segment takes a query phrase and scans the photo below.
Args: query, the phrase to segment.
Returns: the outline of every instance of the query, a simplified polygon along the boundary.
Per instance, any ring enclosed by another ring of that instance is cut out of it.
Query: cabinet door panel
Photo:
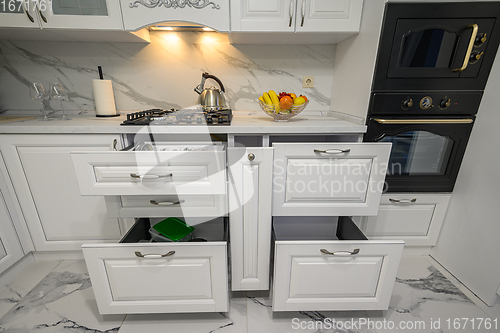
[[[363,0],[298,0],[297,10],[296,27],[296,32],[338,32],[359,31]]]
[[[38,19],[37,14],[33,9],[33,2],[29,1],[29,9],[27,4],[24,7],[20,6],[20,2],[10,2],[7,0],[0,2],[0,27],[19,28],[30,28],[39,29],[40,27]]]
[[[22,257],[24,254],[17,234],[15,230],[13,216],[9,210],[7,202],[10,198],[4,198],[11,195],[8,190],[4,173],[6,176],[4,162],[0,151],[0,231],[0,274]]]
[[[37,251],[66,250],[79,250],[82,244],[89,242],[118,240],[120,236],[119,220],[108,217],[105,201],[104,197],[81,197],[77,181],[77,176],[74,170],[70,152],[84,150],[97,150],[106,151],[111,150],[112,141],[117,136],[105,135],[62,135],[30,136],[10,136],[11,150],[7,162],[29,230]]]
[[[232,284],[232,290],[269,290],[269,270],[271,234],[272,164],[273,148],[228,148],[229,172],[229,214],[231,238]]]
[[[286,31],[292,32],[295,30],[296,0],[231,0],[231,31],[238,31],[273,32]]]
[[[75,29],[81,29],[90,30],[94,29],[105,30],[123,30],[120,8],[118,1],[108,0],[77,1],[69,0],[52,0],[40,14],[42,28]]]

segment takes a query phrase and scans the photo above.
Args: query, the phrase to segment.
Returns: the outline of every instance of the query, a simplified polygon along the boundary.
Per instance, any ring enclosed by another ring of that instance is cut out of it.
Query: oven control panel
[[[483,92],[432,91],[434,92],[386,93],[372,93],[368,115],[460,115],[464,114],[471,115],[475,115],[478,110]]]

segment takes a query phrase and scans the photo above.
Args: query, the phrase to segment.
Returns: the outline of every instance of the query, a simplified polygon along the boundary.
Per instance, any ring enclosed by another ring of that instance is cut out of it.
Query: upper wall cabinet
[[[220,32],[229,32],[229,0],[131,0],[120,0],[125,30],[131,31],[135,31],[144,27],[164,22],[175,21],[181,21],[190,22],[212,28]]]
[[[306,35],[311,33],[320,35],[308,42],[317,43],[327,42],[334,43],[347,38],[359,32],[363,0],[231,0],[231,32],[235,33],[262,32],[268,33],[279,32],[294,32]],[[236,33],[232,42],[243,43],[253,43],[253,35],[240,36]],[[286,43],[293,42],[293,38],[298,38],[301,43],[311,39],[311,34],[304,40],[299,34],[283,38]],[[260,34],[257,39],[268,41],[269,36]],[[321,33],[335,33],[334,35],[330,34],[321,36]],[[280,39],[270,35],[271,39]]]
[[[70,29],[97,30],[123,30],[120,10],[118,1],[114,0],[93,0],[89,1],[65,0],[52,0],[24,1],[5,1],[0,3],[0,27],[20,27]]]
[[[237,31],[246,32],[250,31],[269,32],[325,32],[348,31],[359,31],[359,27],[363,0],[231,0],[231,31]]]

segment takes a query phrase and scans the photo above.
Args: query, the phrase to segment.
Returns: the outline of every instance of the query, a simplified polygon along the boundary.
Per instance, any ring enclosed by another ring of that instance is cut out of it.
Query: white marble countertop
[[[153,133],[200,134],[206,133],[217,134],[302,134],[309,133],[320,134],[351,133],[360,134],[366,132],[366,126],[357,124],[317,112],[304,113],[293,118],[288,122],[276,122],[270,117],[261,112],[253,111],[233,111],[233,119],[230,126],[221,125],[205,126],[172,125],[168,126],[149,126],[148,132]],[[23,120],[5,123],[0,123],[0,133],[15,134],[29,134],[106,133],[110,134],[119,133],[136,133],[144,130],[144,126],[120,126],[121,122],[126,118],[126,114],[110,118],[99,118],[92,114],[84,115],[71,115],[72,120],[64,121],[56,120],[47,122],[36,119]]]

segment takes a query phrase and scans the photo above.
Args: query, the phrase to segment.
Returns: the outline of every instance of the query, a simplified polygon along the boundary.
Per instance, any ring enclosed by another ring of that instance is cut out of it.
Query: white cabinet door
[[[11,194],[6,185],[6,176],[4,172],[5,168],[3,164],[3,159],[0,152],[0,162],[1,166],[0,171],[0,274],[20,259],[21,259],[24,254],[17,234],[15,230],[13,218],[9,209],[7,203],[5,196],[10,196]]]
[[[360,227],[370,239],[400,239],[404,240],[407,246],[433,246],[436,244],[439,234],[447,209],[451,194],[419,193],[387,193],[382,195],[379,212],[377,216],[365,217],[360,220]]]
[[[231,0],[231,31],[236,32],[242,31],[245,32],[252,31],[256,32],[260,31],[265,32],[295,32],[296,0]]]
[[[300,32],[359,32],[362,10],[363,0],[297,0],[296,31]]]
[[[41,6],[42,11],[39,14],[42,28],[98,30],[123,30],[122,21],[119,3],[117,0],[94,0],[90,1],[58,0],[52,0],[45,6]]]
[[[229,214],[231,238],[232,290],[269,290],[269,267],[270,261],[271,227],[272,172],[273,148],[228,148],[229,176]]]
[[[308,216],[376,215],[378,211],[382,192],[384,188],[385,175],[391,144],[383,143],[274,143],[275,152],[274,157],[273,215],[300,216]]]
[[[71,157],[70,152],[81,150],[111,150],[113,141],[118,136],[108,135],[10,135],[8,139],[10,148],[5,158],[17,195],[37,251],[68,250],[79,250],[83,243],[110,241],[117,241],[120,237],[119,221],[108,217],[104,197],[81,197]]]
[[[119,244],[87,244],[82,247],[100,314],[165,313],[198,312],[228,312],[228,285],[227,246],[225,241],[216,237],[220,241],[215,241],[202,232],[203,225],[194,226],[196,237],[204,237],[208,242],[137,242],[148,238],[149,223],[144,223],[144,219],[139,219]],[[219,225],[215,224],[209,226],[205,231],[213,232]]]
[[[363,0],[272,0],[268,1],[264,0],[231,0],[231,31],[235,32],[311,32],[359,32]]]
[[[34,9],[33,2],[29,1],[30,2],[21,4],[15,0],[2,0],[0,3],[0,27],[21,28],[33,28],[40,29],[40,24],[38,19],[38,15]]]
[[[192,1],[176,0],[168,1],[126,0],[120,0],[125,30],[130,31],[135,31],[145,27],[163,22],[176,21],[183,21],[198,24],[212,28],[220,32],[229,32],[229,0],[208,0]]]

